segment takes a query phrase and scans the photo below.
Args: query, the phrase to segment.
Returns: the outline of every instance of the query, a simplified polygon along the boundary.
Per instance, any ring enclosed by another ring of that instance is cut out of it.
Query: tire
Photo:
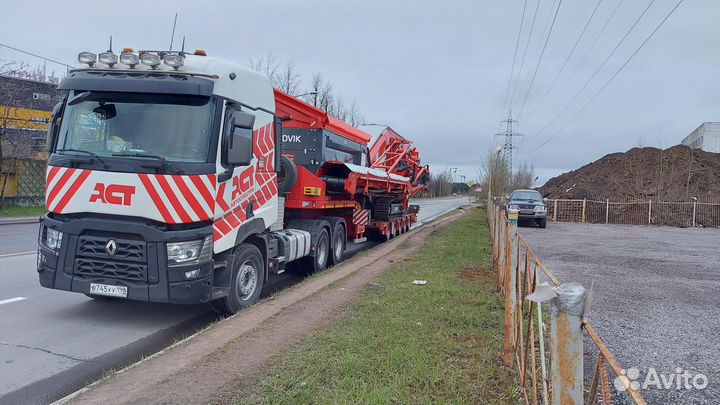
[[[278,193],[281,194],[287,193],[295,184],[297,180],[298,176],[298,172],[297,167],[294,162],[287,157],[281,154],[280,159],[280,171],[278,174]]]
[[[228,296],[212,301],[211,306],[217,312],[228,315],[232,315],[255,304],[259,298],[264,284],[265,270],[262,255],[259,249],[255,246],[250,244],[245,243],[236,247],[233,257],[232,264],[233,267],[231,281]]]
[[[326,268],[329,261],[330,251],[330,243],[329,234],[326,227],[323,227],[318,233],[317,239],[315,243],[315,254],[301,259],[301,265],[299,271],[304,274],[307,275],[321,271]]]
[[[546,228],[547,223],[547,219],[546,217],[541,219],[538,222],[539,227],[542,228]]]
[[[329,257],[331,264],[336,265],[343,261],[347,240],[345,228],[339,221],[335,226],[332,239],[332,246],[331,253]]]

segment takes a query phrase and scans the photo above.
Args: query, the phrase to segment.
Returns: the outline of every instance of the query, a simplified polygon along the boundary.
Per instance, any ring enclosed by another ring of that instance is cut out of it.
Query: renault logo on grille
[[[111,239],[106,243],[105,248],[106,252],[111,256],[112,256],[116,253],[117,249],[117,243],[115,242],[116,241]]]

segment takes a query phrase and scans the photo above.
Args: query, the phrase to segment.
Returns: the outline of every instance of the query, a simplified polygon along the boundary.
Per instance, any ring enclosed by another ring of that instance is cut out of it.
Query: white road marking
[[[24,297],[16,297],[14,298],[8,299],[0,301],[0,305],[25,300],[28,298]]]
[[[18,256],[28,255],[37,253],[37,249],[32,251],[19,252],[4,254],[0,254],[0,259]]]

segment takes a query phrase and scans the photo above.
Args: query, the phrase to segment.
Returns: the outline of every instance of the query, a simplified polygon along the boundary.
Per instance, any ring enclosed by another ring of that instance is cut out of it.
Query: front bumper
[[[545,218],[547,216],[547,212],[545,211],[541,212],[537,212],[530,210],[529,211],[525,210],[522,210],[518,211],[518,219],[522,220],[539,219]]]
[[[41,286],[48,288],[88,294],[92,283],[126,286],[128,292],[127,299],[140,301],[185,304],[195,304],[209,302],[212,293],[213,262],[168,268],[165,243],[201,239],[213,233],[211,225],[195,226],[189,229],[161,229],[144,220],[109,217],[91,217],[71,218],[42,216],[41,224],[64,233],[61,246],[57,253],[39,243],[37,269]],[[88,239],[98,246],[111,239],[117,240],[120,246],[115,256],[110,256],[101,249],[87,248]],[[184,273],[193,270],[200,270],[196,278],[185,279]],[[131,255],[122,255],[123,246],[131,246],[135,249]]]

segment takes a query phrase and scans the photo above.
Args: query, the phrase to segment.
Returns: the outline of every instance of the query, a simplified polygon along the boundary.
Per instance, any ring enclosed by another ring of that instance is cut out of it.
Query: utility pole
[[[513,150],[519,148],[513,145],[513,137],[522,137],[523,135],[514,131],[514,126],[519,122],[512,119],[512,110],[510,110],[507,119],[500,122],[507,124],[504,132],[498,133],[497,132],[496,136],[504,136],[504,143],[502,147],[503,159],[507,164],[511,174],[512,174],[512,158]]]

